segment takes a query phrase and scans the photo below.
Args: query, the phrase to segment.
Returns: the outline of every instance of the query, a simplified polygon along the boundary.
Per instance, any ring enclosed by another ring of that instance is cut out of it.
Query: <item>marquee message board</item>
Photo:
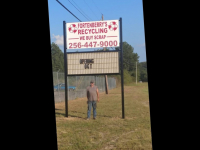
[[[82,53],[68,53],[67,56],[67,69],[68,75],[78,75],[83,74],[87,75],[92,74],[106,74],[119,73],[119,52],[114,51],[112,52],[100,52]]]
[[[119,45],[119,20],[110,20],[108,21],[101,21],[87,22],[67,23],[66,22],[67,44],[67,49],[74,49],[93,48],[112,47],[118,47]]]

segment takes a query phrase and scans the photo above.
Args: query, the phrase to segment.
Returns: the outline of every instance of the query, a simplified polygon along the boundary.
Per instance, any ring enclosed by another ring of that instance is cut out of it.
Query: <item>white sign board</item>
[[[92,53],[69,53],[68,52],[67,57],[68,75],[87,74],[104,74],[115,73],[119,73],[119,52],[94,52]]]
[[[119,20],[109,20],[107,21],[102,21],[86,22],[66,23],[66,27],[67,35],[66,39],[67,41],[67,49],[74,49],[93,48],[112,47],[118,47],[119,45]]]

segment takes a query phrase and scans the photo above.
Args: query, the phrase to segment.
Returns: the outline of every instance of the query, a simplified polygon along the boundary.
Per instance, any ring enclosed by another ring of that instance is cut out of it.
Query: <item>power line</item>
[[[89,21],[88,17],[87,19],[86,16],[79,11],[72,3],[68,0],[80,13]]]
[[[73,0],[72,0],[76,5],[82,12],[83,13],[90,19],[88,20],[93,20],[85,13],[84,12]]]
[[[98,18],[89,6],[85,1],[85,0],[84,1],[88,7],[97,18],[98,20]]]
[[[95,5],[101,14],[103,15],[97,6],[94,2],[93,0],[92,0]]]
[[[77,19],[81,22],[83,22],[78,18],[70,11],[61,3],[57,0],[56,1],[61,5],[69,12]]]

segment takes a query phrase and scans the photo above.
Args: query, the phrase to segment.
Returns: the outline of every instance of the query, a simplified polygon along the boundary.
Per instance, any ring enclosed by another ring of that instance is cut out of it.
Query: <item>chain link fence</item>
[[[95,84],[98,88],[100,93],[103,92],[105,92],[105,76],[103,75],[99,76],[69,76],[67,77],[68,85],[68,100],[73,100],[77,98],[86,97],[86,87],[90,85],[90,81],[93,80],[94,80]],[[54,99],[56,103],[65,101],[65,87],[64,83],[65,83],[64,77],[64,73],[54,72],[53,73],[54,92]],[[116,88],[116,80],[115,78],[107,77],[108,81],[108,89],[110,90],[114,88]],[[75,89],[75,90],[73,89],[74,87]]]

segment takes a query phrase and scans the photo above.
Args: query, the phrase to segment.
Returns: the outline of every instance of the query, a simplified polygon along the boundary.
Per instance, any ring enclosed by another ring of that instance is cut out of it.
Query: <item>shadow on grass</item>
[[[54,114],[64,116],[66,115],[64,113],[60,113],[57,112]]]
[[[68,117],[80,118],[85,119],[87,117],[84,118],[79,116],[68,114]],[[61,116],[65,117],[65,113],[60,113],[56,112],[55,114],[57,115],[61,115]]]
[[[74,111],[70,111],[73,113],[75,113],[84,114],[86,117],[81,117],[77,115],[72,114],[74,115],[69,114],[69,113],[68,111],[68,116],[71,117],[73,117],[85,119],[87,116],[87,113],[80,112]],[[102,115],[98,115],[98,114],[95,116],[99,117],[103,117],[112,118],[112,116]],[[56,115],[60,115],[64,117],[65,117],[65,113],[63,113],[55,112]],[[57,110],[63,110],[61,109],[54,109]]]
[[[74,115],[69,115],[70,117],[81,118],[82,119],[86,119],[86,117],[82,117]]]
[[[113,118],[111,116],[101,115],[96,114],[98,115],[95,116],[100,117],[104,117]],[[80,112],[74,111],[72,111],[70,112],[83,114],[87,115],[88,114]]]

